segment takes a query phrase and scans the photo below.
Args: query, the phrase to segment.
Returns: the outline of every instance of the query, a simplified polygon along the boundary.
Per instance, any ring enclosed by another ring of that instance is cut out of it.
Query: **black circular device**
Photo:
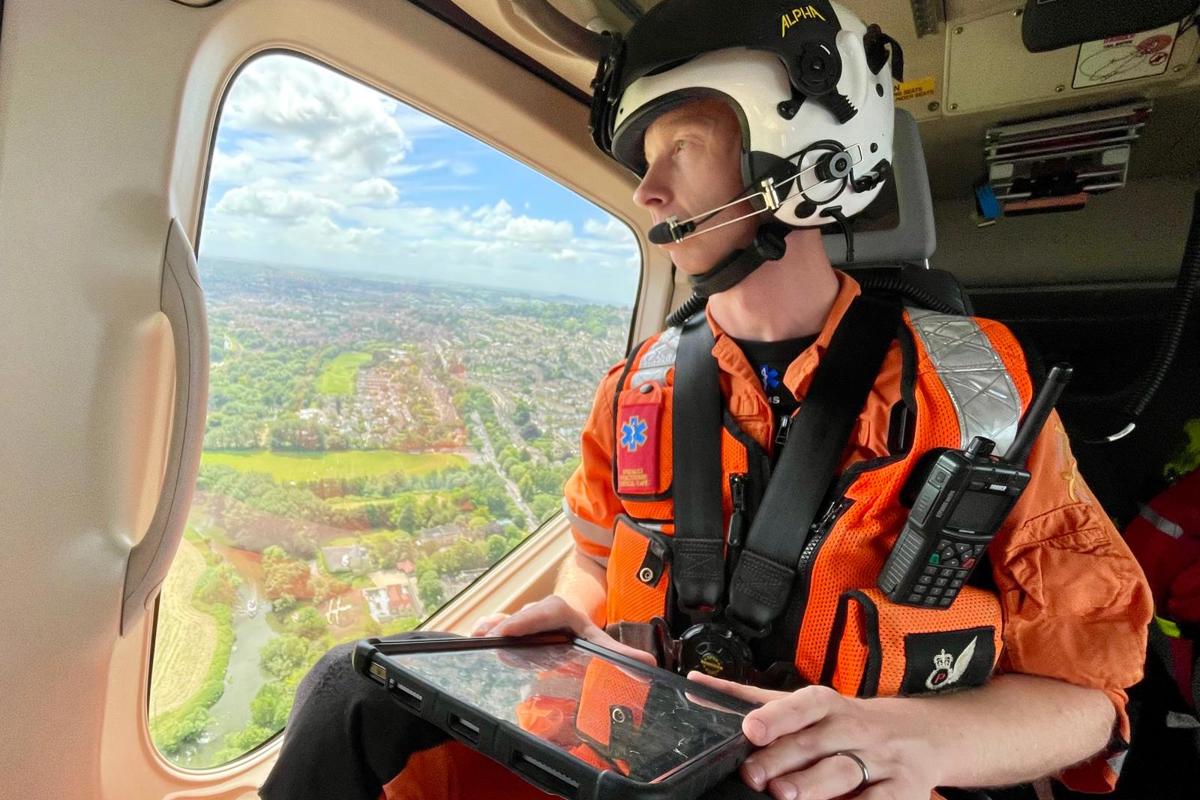
[[[753,667],[753,657],[749,645],[727,626],[711,623],[701,623],[688,628],[680,639],[679,672],[685,675],[693,669],[711,676],[739,682],[745,681]]]
[[[819,96],[828,93],[836,87],[842,71],[841,58],[837,51],[824,42],[818,40],[806,42],[803,46],[798,59],[799,84],[802,91],[809,96]]]

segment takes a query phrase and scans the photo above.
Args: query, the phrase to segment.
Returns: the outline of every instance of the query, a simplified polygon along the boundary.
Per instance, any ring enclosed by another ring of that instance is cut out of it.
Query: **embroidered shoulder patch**
[[[908,695],[946,691],[963,687],[983,685],[990,675],[995,658],[993,630],[990,626],[963,630],[905,635],[905,660],[904,675],[899,694]]]

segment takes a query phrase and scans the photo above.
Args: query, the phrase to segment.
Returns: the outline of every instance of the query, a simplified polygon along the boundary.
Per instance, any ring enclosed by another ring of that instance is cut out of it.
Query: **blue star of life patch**
[[[759,369],[759,376],[763,383],[764,389],[769,390],[777,389],[780,385],[779,372],[769,365],[763,364]]]
[[[646,433],[648,427],[647,423],[638,416],[633,416],[622,427],[621,447],[631,453],[635,452],[648,441]]]

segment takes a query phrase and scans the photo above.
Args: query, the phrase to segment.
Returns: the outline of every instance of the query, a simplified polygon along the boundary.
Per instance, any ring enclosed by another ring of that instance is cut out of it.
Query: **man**
[[[743,731],[758,750],[711,798],[765,792],[776,798],[928,798],[937,786],[982,787],[1016,784],[1055,774],[1077,789],[1111,790],[1128,730],[1123,689],[1139,680],[1151,603],[1140,570],[1077,474],[1060,422],[1053,416],[1032,450],[1030,486],[989,549],[996,592],[966,585],[952,605],[913,608],[888,602],[873,585],[907,512],[898,496],[927,449],[961,446],[972,424],[947,389],[932,337],[947,320],[906,311],[900,340],[891,342],[837,466],[842,478],[779,621],[757,632],[735,620],[730,606],[671,602],[678,580],[660,563],[648,569],[647,525],[669,533],[688,511],[674,506],[670,490],[690,459],[671,442],[670,399],[676,391],[678,329],[641,345],[602,380],[582,441],[582,464],[566,486],[566,511],[578,546],[560,573],[554,595],[514,613],[481,619],[475,635],[519,635],[566,627],[596,643],[633,654],[603,628],[666,617],[675,636],[686,626],[730,637],[755,662],[748,675],[764,689],[692,672],[691,678],[763,705],[746,717]],[[859,286],[830,266],[817,225],[847,221],[872,202],[889,171],[892,109],[888,65],[896,66],[898,47],[836,2],[727,4],[718,0],[668,0],[637,23],[620,56],[601,65],[594,122],[598,144],[641,177],[634,199],[669,230],[667,251],[709,301],[687,329],[710,334],[726,422],[721,437],[721,526],[726,556],[755,536],[755,517],[797,414],[843,320],[854,315]],[[306,680],[278,763],[261,796],[373,796],[384,783],[386,797],[468,797],[485,786],[495,795],[540,796],[497,769],[413,719],[350,670],[344,647],[324,659]],[[1012,415],[1028,406],[1031,388],[1018,347],[1001,325],[962,318],[993,363],[992,394],[1008,392]],[[874,636],[875,672],[860,643]],[[785,253],[776,245],[781,225],[787,225]],[[768,679],[782,665],[792,681]],[[942,688],[975,687],[939,697]]]

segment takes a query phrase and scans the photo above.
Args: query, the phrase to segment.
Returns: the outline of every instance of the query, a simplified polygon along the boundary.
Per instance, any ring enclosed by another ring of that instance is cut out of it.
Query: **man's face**
[[[741,172],[742,134],[736,115],[726,104],[714,99],[694,102],[668,112],[653,122],[646,132],[644,142],[647,170],[634,195],[635,202],[649,210],[655,225],[674,215],[682,221],[727,203],[744,189]],[[732,251],[750,244],[761,219],[754,217],[681,242],[664,246],[677,267],[692,275],[704,273]],[[751,212],[750,203],[741,203],[720,213],[697,229],[703,231],[723,222]]]

